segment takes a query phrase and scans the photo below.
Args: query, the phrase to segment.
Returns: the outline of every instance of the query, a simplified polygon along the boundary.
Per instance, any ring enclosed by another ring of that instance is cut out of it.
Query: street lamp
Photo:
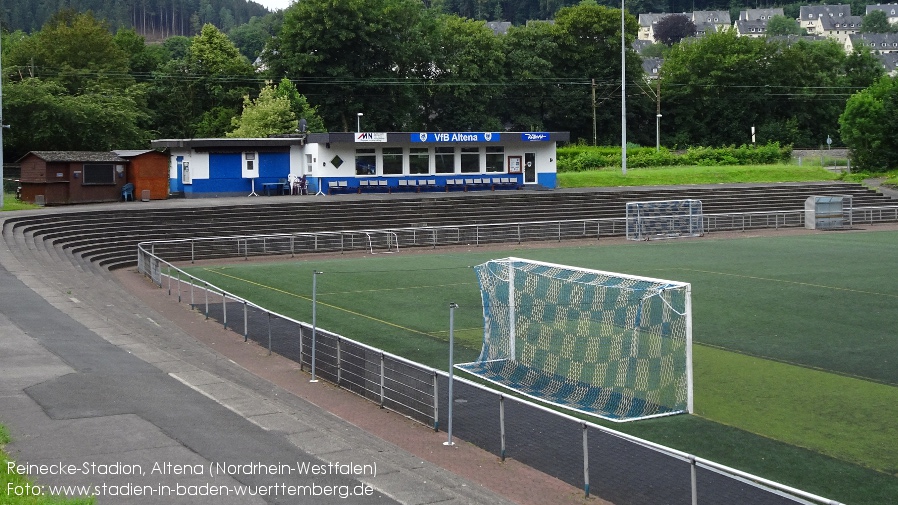
[[[360,112],[358,113],[357,114],[357,132],[359,133],[361,132],[360,123],[361,118],[363,115],[364,114]]]
[[[661,150],[660,149],[660,120],[662,116],[660,113],[656,115],[656,152]]]

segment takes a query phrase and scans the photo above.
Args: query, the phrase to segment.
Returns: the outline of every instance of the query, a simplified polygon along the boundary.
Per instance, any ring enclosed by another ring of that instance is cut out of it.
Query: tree
[[[357,112],[364,112],[370,129],[399,129],[415,123],[420,112],[417,107],[420,97],[416,95],[420,81],[414,81],[429,60],[425,42],[428,31],[423,28],[428,20],[422,3],[417,0],[306,0],[296,3],[284,12],[284,22],[278,36],[273,39],[264,55],[272,76],[278,79],[284,77],[300,83],[312,102],[317,106],[329,128],[350,131],[355,128]]]
[[[133,81],[128,75],[128,55],[116,45],[106,23],[96,19],[89,13],[80,14],[70,9],[63,9],[48,21],[41,30],[15,46],[8,56],[8,64],[35,70],[35,76],[53,80],[61,84],[71,93],[82,93],[98,86],[120,88],[129,86]]]
[[[504,71],[504,55],[500,48],[500,42],[492,30],[487,27],[483,21],[476,21],[452,15],[440,17],[436,30],[429,37],[431,48],[431,64],[425,67],[426,90],[423,113],[420,124],[431,130],[492,130],[502,128],[495,110],[495,102],[503,95],[499,81]]]
[[[160,67],[154,74],[150,99],[156,104],[157,115],[156,122],[161,136],[180,138],[205,137],[220,137],[232,129],[231,119],[239,113],[244,96],[254,93],[258,85],[254,68],[225,35],[209,23],[191,40],[184,58],[171,60]]]
[[[284,96],[278,96],[276,87],[270,86],[264,86],[257,99],[251,100],[248,95],[244,99],[244,106],[241,115],[232,119],[233,131],[227,133],[227,137],[238,138],[263,138],[273,134],[293,133],[296,129],[298,124],[296,116],[292,110],[290,100]]]
[[[896,27],[890,24],[887,16],[885,12],[881,10],[874,10],[863,17],[861,27],[861,33],[896,33]]]
[[[289,101],[291,110],[297,119],[306,121],[306,130],[312,132],[327,132],[325,125],[316,108],[310,105],[306,97],[300,93],[296,86],[289,79],[282,79],[277,86],[276,92],[277,96],[286,98]]]
[[[685,38],[695,36],[696,30],[695,24],[685,14],[673,14],[665,16],[658,21],[654,29],[655,39],[660,42],[670,46]]]
[[[898,139],[894,134],[898,125],[898,81],[891,77],[885,76],[873,85],[849,98],[843,112],[839,118],[840,132],[841,139],[850,150],[852,159],[859,168],[875,172],[884,171],[895,167],[898,159]]]
[[[139,125],[146,120],[137,96],[128,90],[117,93],[88,93],[75,96],[70,94],[60,83],[33,78],[4,83],[4,122],[12,126],[4,136],[5,158],[14,160],[33,150],[84,150],[97,151],[117,149],[143,148],[148,146],[151,135]]]
[[[768,20],[766,34],[768,37],[775,36],[802,35],[807,35],[806,30],[802,29],[797,20],[793,18],[789,18],[783,15],[774,15]]]
[[[559,10],[556,15],[554,35],[557,48],[554,73],[558,81],[545,84],[555,87],[553,109],[545,120],[546,127],[571,131],[572,138],[593,139],[593,111],[595,111],[598,142],[620,143],[620,108],[615,106],[621,102],[621,14],[619,10],[601,6],[590,0],[585,0],[577,5]],[[645,96],[638,93],[636,83],[645,81],[639,56],[629,49],[639,29],[636,17],[625,15],[625,46],[628,50],[626,60],[626,78],[628,85],[627,122],[632,141],[654,142],[654,104]],[[593,104],[593,81],[596,85],[597,104]]]

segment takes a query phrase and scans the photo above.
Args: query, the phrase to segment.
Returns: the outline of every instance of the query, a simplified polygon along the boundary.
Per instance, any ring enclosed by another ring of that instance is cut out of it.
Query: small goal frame
[[[628,240],[638,240],[645,241],[649,240],[697,237],[704,235],[704,223],[701,200],[693,199],[639,201],[626,203],[626,236]]]

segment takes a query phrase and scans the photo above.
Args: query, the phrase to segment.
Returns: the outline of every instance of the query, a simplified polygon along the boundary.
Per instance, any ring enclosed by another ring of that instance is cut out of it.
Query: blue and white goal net
[[[702,236],[704,232],[704,224],[701,201],[694,199],[650,201],[636,202],[626,202],[626,237],[631,240],[645,240],[690,237]]]
[[[481,354],[475,362],[455,365],[460,369],[540,401],[620,422],[681,413],[692,411],[691,334],[690,284],[599,271],[516,258],[490,260],[475,267],[481,289],[484,317],[484,336]]]

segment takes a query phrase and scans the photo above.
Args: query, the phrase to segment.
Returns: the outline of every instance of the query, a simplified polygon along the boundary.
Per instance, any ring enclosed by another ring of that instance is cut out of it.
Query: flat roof
[[[188,148],[205,150],[218,148],[231,149],[263,147],[268,148],[284,148],[293,145],[335,143],[369,144],[386,143],[416,143],[439,144],[473,143],[478,144],[501,143],[556,142],[569,142],[571,132],[350,132],[328,132],[324,133],[290,134],[276,135],[265,138],[209,138],[187,139],[161,139],[151,141],[153,149],[176,148]]]

